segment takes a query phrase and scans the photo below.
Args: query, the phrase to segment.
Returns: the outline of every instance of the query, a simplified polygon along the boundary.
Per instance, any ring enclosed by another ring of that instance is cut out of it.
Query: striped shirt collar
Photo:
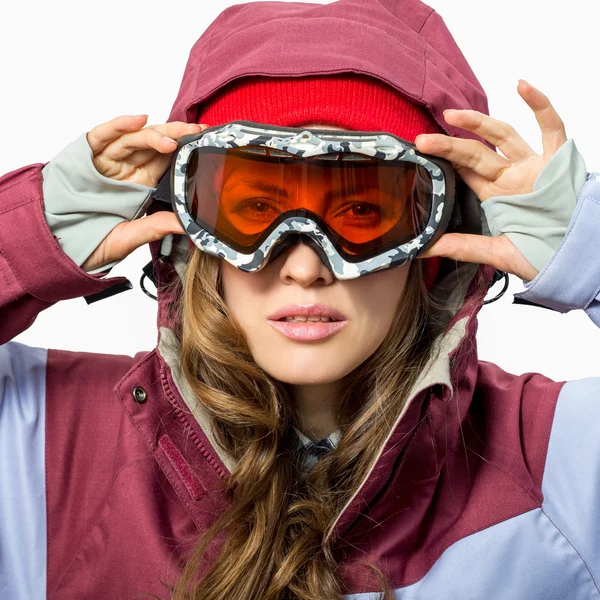
[[[305,448],[309,448],[314,445],[315,446],[330,446],[331,449],[334,449],[337,445],[341,436],[341,432],[339,428],[337,429],[328,436],[316,442],[309,438],[298,429],[295,427],[293,428],[300,439]]]
[[[341,436],[341,432],[339,428],[337,429],[328,436],[316,442],[310,439],[294,426],[294,429],[305,451],[304,466],[305,473],[306,472],[310,471],[316,464],[321,456],[337,447],[337,445]]]

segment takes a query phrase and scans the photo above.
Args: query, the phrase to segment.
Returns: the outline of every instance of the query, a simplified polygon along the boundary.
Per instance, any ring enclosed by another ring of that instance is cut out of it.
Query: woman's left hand
[[[497,147],[504,156],[494,151],[479,141],[453,137],[442,134],[422,134],[416,137],[415,143],[419,151],[444,158],[450,161],[460,176],[482,202],[493,196],[524,194],[532,192],[535,181],[545,164],[567,139],[563,122],[545,95],[521,79],[516,90],[533,111],[540,127],[542,136],[543,154],[539,156],[510,125],[475,110],[448,110],[444,112],[445,119],[450,125],[474,132]],[[450,233],[444,235],[419,258],[442,256],[464,261],[487,264],[526,280],[531,280],[539,273],[524,257],[506,235],[494,237],[470,234]]]

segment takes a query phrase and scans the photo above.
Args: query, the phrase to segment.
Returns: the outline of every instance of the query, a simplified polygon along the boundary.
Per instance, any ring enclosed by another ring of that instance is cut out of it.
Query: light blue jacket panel
[[[46,598],[46,551],[45,442],[46,370],[47,350],[29,347],[14,341],[0,346],[0,600],[36,600]]]

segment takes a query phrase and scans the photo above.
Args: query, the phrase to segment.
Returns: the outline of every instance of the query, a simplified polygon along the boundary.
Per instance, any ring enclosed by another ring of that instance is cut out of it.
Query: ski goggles
[[[446,229],[454,211],[455,175],[451,162],[418,152],[413,143],[386,132],[346,132],[338,130],[282,127],[248,121],[233,121],[178,139],[178,149],[174,153],[170,179],[172,206],[189,238],[200,250],[219,257],[245,272],[258,271],[286,249],[301,239],[314,249],[336,278],[344,280],[404,264],[436,241]]]

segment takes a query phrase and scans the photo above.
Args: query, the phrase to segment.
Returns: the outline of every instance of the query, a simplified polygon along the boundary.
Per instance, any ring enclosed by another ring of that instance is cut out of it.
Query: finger
[[[156,187],[156,186],[171,164],[172,154],[161,154],[154,157],[154,158],[140,167],[138,167],[148,174],[146,178],[151,183],[150,187]]]
[[[102,151],[105,147],[124,133],[141,129],[147,122],[148,115],[138,115],[136,116],[128,115],[116,117],[116,118],[95,127],[87,133],[87,141],[91,148],[94,155]]]
[[[136,183],[154,188],[167,170],[171,162],[173,154],[172,152],[160,153],[153,149],[148,150],[139,150],[132,153],[126,160],[120,161],[109,160],[103,162],[99,156],[94,159],[97,170],[107,177]]]
[[[168,169],[172,159],[173,153],[162,154],[158,153],[154,150],[145,150],[133,153],[127,160],[127,162],[110,162],[109,166],[113,170],[107,170],[106,167],[96,167],[100,172],[107,177],[139,184],[154,188]],[[139,162],[141,166],[134,166],[132,162]],[[137,154],[145,155],[137,159]]]
[[[140,167],[144,165],[158,156],[164,156],[165,154],[157,153],[157,151],[153,149],[149,149],[145,150],[138,150],[133,152],[126,160],[128,165],[135,168]],[[165,155],[171,157],[170,153]]]
[[[172,127],[165,127],[165,125],[149,126],[145,129],[153,129],[167,137],[174,140],[184,135],[188,135],[194,133],[198,133],[207,127],[196,124],[184,123],[180,123],[176,125],[174,123]],[[128,164],[135,167],[139,167],[151,160],[157,157],[156,151],[153,149],[149,150],[139,150],[132,153],[127,159]]]
[[[189,135],[195,133],[199,133],[209,126],[200,124],[177,121],[175,122],[164,123],[153,125],[149,125],[147,128],[155,129],[164,135],[173,139],[177,139],[185,135]]]
[[[461,110],[449,109],[444,112],[444,118],[450,125],[473,132],[499,148],[502,153],[511,161],[517,161],[530,156],[536,156],[535,152],[511,125],[474,110]]]
[[[532,110],[540,127],[542,138],[543,151],[545,156],[552,156],[567,140],[567,136],[564,124],[562,120],[546,96],[536,88],[524,80],[519,80],[519,84],[517,88],[518,92]]]
[[[489,198],[488,191],[490,182],[484,177],[467,168],[458,168],[457,171],[460,177],[475,194],[481,202]]]
[[[135,152],[139,150],[146,150],[151,149],[156,152],[161,153],[172,153],[177,147],[177,142],[173,139],[166,136],[156,129],[148,127],[141,130],[124,134],[115,140],[106,147],[102,157],[116,162],[125,161]]]
[[[511,166],[510,161],[493,151],[482,143],[476,140],[451,137],[443,134],[421,134],[414,139],[417,149],[421,152],[442,157],[450,161],[455,168],[467,168],[490,181],[495,181],[505,169]]]

